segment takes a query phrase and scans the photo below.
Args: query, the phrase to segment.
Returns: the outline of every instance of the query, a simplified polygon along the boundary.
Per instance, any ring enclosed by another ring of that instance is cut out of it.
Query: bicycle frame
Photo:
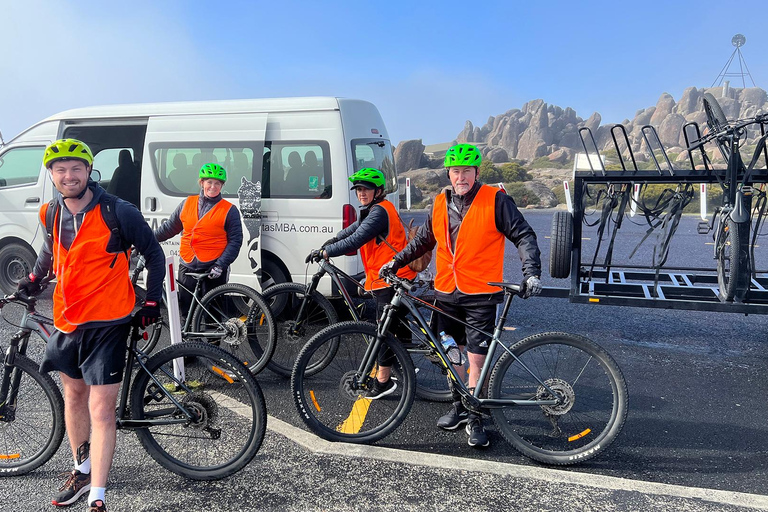
[[[498,318],[492,334],[475,327],[412,295],[408,291],[414,286],[405,280],[390,275],[388,279],[395,289],[394,296],[389,305],[386,306],[378,325],[375,343],[369,343],[357,375],[370,375],[376,363],[376,358],[380,347],[398,308],[405,307],[413,317],[419,327],[426,336],[430,346],[438,355],[441,365],[462,396],[468,399],[475,408],[501,408],[513,405],[554,405],[560,403],[561,399],[539,400],[528,398],[495,399],[479,398],[494,360],[494,355],[498,347],[502,348],[552,396],[560,396],[533,372],[506,346],[500,340],[514,293],[508,286],[504,286],[505,298],[501,314]],[[470,391],[447,356],[440,342],[430,328],[428,323],[415,305],[414,301],[438,314],[443,315],[473,330],[491,338],[491,343],[474,392]]]

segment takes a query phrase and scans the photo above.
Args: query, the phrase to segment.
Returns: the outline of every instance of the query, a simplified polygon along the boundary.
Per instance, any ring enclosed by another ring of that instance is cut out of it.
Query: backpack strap
[[[53,232],[55,221],[56,216],[59,211],[60,207],[58,201],[54,198],[48,203],[48,207],[46,211],[45,220],[45,227],[47,236],[50,241],[54,240],[53,239]]]

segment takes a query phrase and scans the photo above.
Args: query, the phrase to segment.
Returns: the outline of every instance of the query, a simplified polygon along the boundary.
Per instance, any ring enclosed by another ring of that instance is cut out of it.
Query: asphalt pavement
[[[515,336],[558,330],[586,335],[601,344],[619,362],[629,386],[629,414],[623,432],[606,452],[582,465],[556,469],[533,463],[506,445],[490,424],[491,447],[483,451],[467,447],[465,434],[439,431],[433,424],[447,406],[417,400],[405,424],[374,447],[328,443],[307,432],[295,412],[286,380],[265,372],[257,377],[266,395],[270,418],[266,440],[253,462],[238,474],[219,482],[193,482],[177,476],[158,466],[143,450],[132,432],[120,432],[108,493],[109,510],[449,510],[469,507],[479,510],[646,510],[719,511],[768,509],[765,491],[768,429],[764,416],[767,317],[570,304],[564,299],[537,298],[513,303]],[[53,510],[48,501],[60,483],[56,476],[72,466],[66,443],[49,463],[27,476],[0,479],[0,494],[4,510]],[[711,250],[706,236],[695,234],[696,218],[683,218],[671,258],[711,265]],[[526,216],[537,231],[544,254],[545,285],[563,287],[569,283],[546,276],[550,212],[526,211]],[[507,252],[505,279],[519,281],[519,265],[513,248]],[[647,225],[626,225],[629,238],[644,234]],[[650,246],[640,249],[633,258],[648,258]],[[620,242],[624,258],[631,252],[630,242]],[[14,329],[4,324],[0,331],[5,336]]]

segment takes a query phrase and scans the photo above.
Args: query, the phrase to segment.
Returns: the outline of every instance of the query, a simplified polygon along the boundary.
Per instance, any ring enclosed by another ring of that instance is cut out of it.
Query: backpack
[[[125,241],[120,233],[120,228],[115,209],[117,197],[110,194],[105,193],[100,196],[99,201],[102,217],[111,233],[111,234],[106,250],[110,253],[127,253],[131,246],[131,244]],[[45,219],[45,226],[47,235],[49,240],[53,241],[53,228],[55,223],[55,219],[61,207],[55,198],[48,203]]]

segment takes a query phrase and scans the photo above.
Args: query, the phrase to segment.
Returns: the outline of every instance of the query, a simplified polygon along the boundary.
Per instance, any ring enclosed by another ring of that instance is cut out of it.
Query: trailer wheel
[[[565,211],[556,211],[552,218],[550,258],[550,264],[549,268],[550,274],[553,278],[565,278],[569,277],[571,269],[571,258],[573,234],[573,224],[572,213]]]

